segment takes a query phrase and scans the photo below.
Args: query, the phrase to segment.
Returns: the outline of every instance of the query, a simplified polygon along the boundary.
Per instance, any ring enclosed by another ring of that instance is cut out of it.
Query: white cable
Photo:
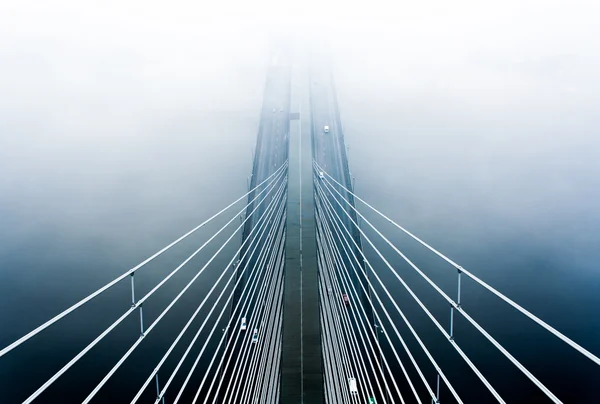
[[[427,282],[455,309],[460,313],[503,354],[555,403],[561,402],[558,398],[540,381],[515,358],[500,344],[476,322],[452,299],[444,292],[407,257],[396,247],[358,211],[351,205],[349,205],[376,233],[418,273]],[[400,278],[395,269],[388,265],[396,277]],[[325,186],[336,200],[338,199],[331,193],[327,184]],[[338,191],[333,189],[340,195]],[[446,338],[450,338],[449,334]],[[497,395],[492,391],[495,396]]]
[[[50,326],[104,292],[122,280],[134,273],[139,269],[159,256],[201,228],[226,211],[256,190],[266,182],[270,180],[279,173],[283,172],[284,167],[287,167],[287,160],[279,169],[254,188],[209,218],[199,225],[148,258],[118,277],[114,279],[86,297],[44,323],[25,335],[4,348],[0,352],[1,357]]]
[[[332,251],[331,247],[325,238],[323,230],[323,225],[317,219],[317,223],[319,230],[319,236],[321,239],[321,245],[325,245],[325,255],[331,264],[325,270],[325,286],[329,289],[331,288],[336,290],[335,296],[339,297],[335,299],[338,313],[343,313],[340,317],[343,323],[343,327],[354,342],[355,347],[355,355],[357,355],[361,366],[364,372],[363,381],[367,382],[369,388],[368,392],[370,396],[374,396],[374,390],[369,372],[363,358],[362,352],[359,347],[359,343],[356,337],[356,333],[351,321],[349,311],[354,315],[354,310],[349,310],[344,307],[340,308],[342,304],[339,298],[342,294],[342,290],[339,287],[339,275],[334,269],[344,264],[338,262]],[[365,342],[361,330],[358,326],[358,322],[356,322],[356,326],[365,353],[369,361],[379,389],[383,398],[383,393],[380,385],[379,380],[376,376],[377,372],[373,365]],[[334,276],[331,272],[336,274]]]
[[[215,394],[218,396],[225,371],[228,367],[238,340],[233,334],[228,340],[223,355],[217,366],[217,374],[226,356],[230,356],[226,364],[222,375],[219,379],[220,381]],[[273,281],[266,281],[262,283],[257,301],[261,301],[268,285]],[[261,268],[265,265],[266,253],[263,257],[259,257],[256,267]],[[208,375],[208,372],[206,372],[198,389],[198,395],[204,384]],[[214,377],[209,387],[207,395],[209,397],[217,377]],[[246,299],[240,312],[245,314],[250,310],[246,308]],[[279,231],[280,236],[285,234],[282,221]],[[274,267],[269,276],[269,279],[276,274]],[[248,303],[249,307],[254,297],[254,292],[252,292],[252,296]],[[211,369],[214,358],[209,365],[208,369]],[[235,343],[230,350],[230,345],[235,339]],[[233,312],[235,313],[236,307]],[[271,268],[268,265],[267,268]],[[222,343],[223,339],[222,339],[220,344]]]
[[[233,331],[232,322],[234,319],[239,322],[240,315],[237,315],[237,310],[241,303],[241,307],[240,314],[246,312],[246,304],[253,299],[258,290],[258,285],[263,284],[260,289],[262,292],[264,285],[268,284],[271,274],[267,272],[257,270],[263,265],[260,262],[258,265],[254,265],[251,274],[248,279],[248,283],[245,284],[241,294],[244,298],[239,300],[236,304],[225,330],[232,329]],[[207,368],[199,389],[200,391],[220,350],[220,348],[226,336],[224,332]],[[199,355],[187,376],[175,400],[174,404],[178,402],[199,360]],[[261,262],[262,260],[262,254],[260,254],[257,261]],[[218,368],[217,368],[215,375],[216,378],[219,370]],[[247,260],[245,268],[247,268],[249,260]],[[258,275],[254,279],[253,277],[254,273]],[[228,344],[224,352],[226,352],[229,345]],[[251,290],[246,293],[246,289]],[[270,239],[267,244],[271,243]],[[261,279],[262,283],[258,280]]]
[[[338,330],[339,334],[347,346],[348,352],[348,356],[351,360],[351,364],[353,371],[351,376],[357,379],[359,390],[359,394],[362,395],[362,400],[355,397],[358,401],[367,401],[367,397],[373,392],[373,387],[369,378],[357,341],[353,333],[354,331],[351,325],[345,321],[347,316],[342,313],[347,310],[342,304],[339,295],[328,296],[329,302],[329,306],[332,312],[334,324]],[[324,294],[327,293],[327,287],[331,286],[326,280],[321,286]],[[324,255],[325,262],[330,261],[325,250]],[[324,272],[330,272],[334,270],[325,268]],[[333,264],[327,265],[330,269]]]
[[[252,395],[253,401],[258,400],[259,398],[263,399],[264,394],[262,393],[270,378],[271,373],[275,366],[279,366],[279,362],[275,362],[277,342],[281,334],[282,305],[280,300],[277,305],[276,311],[274,315],[274,321],[271,329],[267,352],[261,365],[261,372],[254,389],[254,394]]]
[[[325,391],[326,395],[326,404],[332,404],[334,401],[334,387],[335,389],[331,367],[331,362],[333,361],[329,356],[329,351],[324,337],[322,333],[322,353],[324,361],[324,376],[326,387]],[[320,324],[322,330],[323,328],[323,324],[320,316]]]
[[[346,400],[346,402],[355,401],[349,392],[348,379],[354,376],[354,372],[352,372],[347,353],[347,347],[343,343],[336,327],[331,309],[331,305],[322,287],[319,287],[319,291],[323,305],[323,320],[326,326],[325,329],[333,351],[333,355],[338,359],[339,366],[333,372],[338,374],[340,389]]]
[[[435,400],[435,395],[429,386],[423,374],[403,339],[395,327],[387,310],[379,298],[362,267],[359,260],[354,251],[348,242],[347,238],[353,240],[351,235],[348,231],[348,237],[341,238],[344,242],[342,246],[347,255],[349,250],[365,278],[370,290],[373,291],[387,319],[389,320],[406,352],[429,393]],[[416,400],[420,403],[420,400],[417,392],[397,352],[393,343],[390,339],[388,333],[384,333],[385,336],[412,390]],[[372,303],[367,290],[359,276],[354,265],[352,267],[356,275],[362,289],[365,293],[368,300]],[[335,227],[335,232],[341,234],[341,229],[331,214],[327,211],[325,212]],[[376,310],[373,311],[379,324],[383,324]],[[348,277],[350,280],[350,274],[346,271]],[[355,242],[355,246],[359,247]]]
[[[245,345],[249,345],[250,335],[247,339],[243,336],[237,338],[234,344],[233,349],[229,350],[230,354],[226,365],[219,380],[219,384],[216,391],[213,402],[216,400],[219,395],[222,382],[231,360],[232,360],[234,352],[237,353],[235,363],[231,373],[225,393],[234,379],[237,373],[237,369],[240,360],[248,351],[244,349],[245,340],[249,341]],[[264,302],[266,296],[273,288],[274,281],[275,277],[271,282],[267,283],[263,286],[264,291],[254,303],[250,302],[250,305],[253,305],[252,310],[248,309],[248,313],[252,313],[250,316],[249,328],[253,330],[255,324],[260,316],[257,306],[260,308],[260,304]],[[268,269],[277,268],[272,264],[276,254],[271,254],[268,264],[263,263]],[[200,392],[199,388],[193,402],[194,404]],[[280,239],[280,249],[283,249],[283,239]],[[215,380],[213,380],[209,389],[210,393]],[[238,340],[240,343],[240,347],[238,350],[236,347]],[[283,234],[283,220],[280,232]],[[277,272],[274,272],[273,276],[277,276]],[[242,355],[238,354],[242,351]],[[224,396],[224,401],[226,397]]]
[[[279,391],[280,371],[281,367],[279,366],[273,369],[271,382],[270,383],[271,388],[269,390],[268,403],[279,403],[279,397],[278,395]],[[281,346],[282,344],[282,340],[281,335],[278,339],[277,354],[276,363],[281,363],[281,354],[282,350]],[[283,324],[283,315],[280,323]],[[275,395],[272,394],[276,391]]]
[[[277,282],[274,286],[274,293],[263,305],[259,328],[261,337],[258,343],[254,347],[248,348],[252,351],[248,358],[248,367],[244,364],[240,369],[240,373],[244,368],[246,371],[242,373],[242,380],[246,381],[242,387],[241,381],[238,387],[243,390],[236,388],[234,396],[232,393],[233,403],[246,402],[245,395],[244,396],[246,390],[252,382],[248,383],[247,380],[248,374],[253,379],[257,371],[258,357],[262,355],[262,353],[267,332],[266,333],[267,328],[266,324],[268,315],[274,306],[276,299],[283,291],[283,273],[282,268],[279,263],[275,265],[280,268]],[[238,394],[242,394],[240,400],[237,399]]]
[[[232,273],[228,281],[215,301],[209,313],[205,317],[204,321],[193,338],[168,380],[163,387],[156,400],[156,404],[163,397],[182,364],[192,348],[211,315],[238,270],[236,268]],[[161,367],[200,311],[201,307],[208,297],[208,295],[200,306],[196,310],[165,354],[131,402],[133,404],[137,401],[147,386],[152,380]],[[253,244],[256,239],[257,241],[252,253],[256,250],[261,239],[265,233],[266,228],[265,224],[268,222],[267,218],[273,218],[276,214],[275,205],[270,206],[265,211],[253,229],[258,228],[257,233],[251,237],[253,230],[248,236],[238,251],[241,251],[246,243],[250,240],[249,246]],[[233,296],[235,288],[240,283],[241,277],[236,282],[234,288],[231,292],[218,318],[220,320],[227,305]],[[250,249],[246,248],[244,253],[238,261],[243,261]],[[218,324],[218,320],[214,325],[213,329],[211,335]],[[283,195],[277,198],[283,200]],[[215,282],[218,283],[223,275]],[[235,254],[230,263],[234,261]],[[243,270],[244,272],[247,267],[246,265]],[[201,352],[204,352],[204,346]]]
[[[271,379],[271,374],[275,367],[279,366],[279,362],[276,362],[278,338],[281,334],[281,309],[282,305],[278,304],[278,314],[271,330],[268,347],[268,352],[262,365],[261,366],[261,374],[257,381],[252,398],[252,402],[264,402],[266,390],[269,388],[269,382]]]
[[[82,404],[88,404],[94,396],[131,354],[143,340],[154,328],[170,310],[181,297],[212,262],[216,257],[233,238],[266,198],[266,196],[252,211],[236,229],[232,234],[221,246],[209,260],[205,264],[200,270],[186,285],[182,290],[161,313],[157,318],[144,332],[129,349],[85,399]],[[227,266],[228,267],[232,264],[242,247],[241,246]],[[216,283],[209,291],[205,301],[216,287]],[[284,187],[285,181],[283,181],[278,191],[279,194]],[[269,205],[273,203],[273,199],[269,204]],[[142,301],[145,297],[139,300]]]
[[[402,311],[398,306],[393,298],[373,268],[364,255],[364,254],[361,250],[360,252],[366,264],[371,268],[371,271],[383,288],[391,302],[403,319],[411,332],[436,369],[457,401],[461,402],[460,398],[439,366],[435,361],[422,341]],[[325,201],[328,206],[327,210],[331,209],[334,213],[346,232],[350,233],[346,226],[331,205],[328,199],[324,198],[324,194],[319,184],[316,184],[320,193],[320,198]],[[435,324],[438,325],[437,320],[431,316],[427,308],[421,303],[420,306],[430,317]],[[419,304],[420,300],[414,295],[412,295]],[[357,226],[355,222],[350,218],[353,224]],[[460,354],[460,348],[456,347]],[[432,397],[434,397],[433,393],[431,390]],[[442,328],[441,332],[445,332]],[[405,288],[409,286],[406,285]]]
[[[234,367],[226,389],[225,391],[224,400],[228,398],[227,402],[230,402],[238,392],[239,384],[245,374],[245,368],[251,355],[250,353],[255,350],[254,345],[251,341],[251,336],[242,336],[241,347],[242,355],[238,353]],[[262,341],[264,335],[262,324],[265,303],[269,301],[277,289],[277,282],[273,282],[268,286],[267,293],[267,297],[258,302],[254,303],[259,307],[252,310],[252,321],[250,325],[251,330],[255,328],[259,329],[259,337]],[[277,279],[279,279],[279,274],[277,274]],[[230,385],[233,381],[233,386]]]
[[[335,197],[334,200],[351,221],[358,229],[364,240],[366,240],[380,258],[392,272],[421,308],[455,349],[472,370],[496,399],[499,403],[504,403],[504,400],[472,362],[464,352],[450,336],[435,317],[431,313],[401,277],[397,273],[388,261],[372,242],[370,239],[358,226],[338,200]],[[559,400],[547,389],[546,393],[553,399]],[[440,375],[446,380],[444,376]]]
[[[349,311],[357,325],[360,325],[359,329],[359,336],[367,354],[367,358],[372,370],[382,398],[385,400],[385,395],[377,377],[378,373],[367,351],[370,349],[378,366],[379,373],[385,384],[388,397],[392,396],[382,368],[377,358],[377,355],[369,338],[368,332],[363,320],[359,313],[358,317],[360,324],[354,310]],[[318,219],[317,224],[320,229],[321,237],[325,238],[325,242],[330,250],[334,260],[334,266],[340,268],[345,267],[340,252],[331,235],[331,234],[324,230],[326,225],[320,211],[317,214]],[[342,293],[338,279],[343,283],[345,290],[349,291],[349,287],[340,271],[337,277],[334,277],[330,274],[326,274],[332,279],[328,282],[335,284],[336,292],[337,297]],[[364,314],[368,323],[368,318],[364,309],[361,304],[355,304]],[[378,338],[370,327],[369,328],[375,340]],[[396,389],[402,402],[404,401],[396,385]],[[352,288],[356,296],[358,296],[353,284]],[[369,345],[367,348],[365,341],[365,337]],[[392,380],[394,380],[390,370],[388,368]],[[332,252],[334,247],[337,255]],[[353,264],[348,256],[348,261]],[[349,283],[352,284],[351,280]],[[350,321],[349,317],[348,322]],[[363,337],[364,330],[364,339]]]
[[[320,313],[320,321],[322,340],[322,349],[325,360],[325,374],[329,379],[330,383],[330,387],[327,392],[329,393],[331,402],[335,398],[338,404],[341,397],[339,390],[339,382],[337,373],[333,371],[335,359],[331,353],[332,349],[329,342],[323,316],[324,308],[323,309],[324,301],[319,289],[320,304],[321,308]],[[321,282],[321,276],[319,273],[319,282]]]
[[[245,403],[249,401],[255,387],[255,382],[258,381],[257,377],[264,368],[265,350],[267,343],[267,338],[270,339],[274,326],[276,306],[281,307],[279,303],[283,294],[283,276],[281,276],[276,293],[273,297],[268,310],[264,315],[263,323],[259,329],[264,330],[263,335],[252,355],[253,356],[252,361],[255,364],[249,366],[250,371],[246,373],[246,380],[240,395],[241,399],[233,402],[241,402]]]
[[[239,358],[239,355],[234,368],[233,375],[229,382],[234,381],[233,387],[229,388],[229,383],[225,392],[224,401],[226,400],[229,404],[233,398],[234,401],[238,393],[241,376],[250,357],[250,353],[252,344],[250,336],[249,334],[246,338],[245,348],[242,356],[239,369],[239,374],[236,370]],[[266,303],[271,301],[276,292],[276,285],[280,282],[277,282],[270,285],[267,299],[259,302],[257,309],[253,310],[253,312],[258,312],[258,314],[252,316],[251,327],[255,327],[255,324],[263,321],[263,315],[265,311]]]
[[[158,289],[156,287],[149,292],[141,299],[130,308],[118,319],[112,324],[65,365],[22,403],[25,404],[29,404],[52,384],[63,374],[70,368],[82,357],[115,328],[127,317],[137,309],[148,298]],[[177,271],[190,260],[188,259],[175,270],[173,271]],[[135,344],[139,344],[144,337],[142,334]],[[147,334],[156,323],[156,321],[146,331]],[[219,251],[226,245],[233,236],[233,234],[222,247]],[[228,225],[227,223],[222,229]],[[164,282],[160,282],[161,286]],[[214,255],[211,260],[215,257]],[[238,231],[236,230],[234,234]]]
[[[321,201],[325,200],[327,203],[325,206],[331,221],[337,225],[338,220],[342,226],[344,230],[357,248],[363,258],[364,262],[371,268],[371,271],[381,285],[396,309],[423,350],[438,373],[443,376],[443,373],[414,329],[408,320],[392,298],[384,284],[379,278],[366,258],[362,250],[358,248],[356,241],[352,237],[351,232],[348,230],[335,210],[331,213],[329,200],[328,201],[322,197],[322,190],[318,187],[319,193],[320,191],[319,197]],[[436,395],[430,387],[415,360],[388,313],[371,283],[367,281],[369,286],[380,304],[386,317],[387,318],[416,369],[420,376],[432,399],[436,399]],[[462,403],[461,399],[456,397],[458,402]],[[335,214],[337,221],[334,221],[333,214]],[[361,267],[361,270],[366,277],[366,274]],[[454,391],[451,387],[450,391]],[[445,377],[442,378],[446,381]]]
[[[250,250],[250,248],[243,249],[245,245],[251,246],[256,241],[251,254],[254,254],[265,232],[266,228],[265,224],[270,220],[276,215],[276,204],[273,204],[274,201],[279,200],[283,201],[283,193],[273,199],[248,236],[238,251],[245,250],[243,256],[237,261],[242,262]],[[149,377],[136,396],[132,401],[132,404],[136,402],[139,397],[143,392],[148,383],[153,378],[176,345],[198,313],[199,308],[190,319]],[[180,367],[183,361],[187,356],[191,348],[195,342],[204,326],[209,316],[207,315],[205,321],[198,331],[186,350],[167,382],[163,387],[162,391],[159,395],[158,399],[162,398]],[[227,285],[235,275],[238,269],[236,268],[228,281]],[[213,305],[213,309],[220,299],[220,296]],[[242,271],[243,273],[247,268],[247,261]],[[240,280],[240,279],[235,284],[234,291]],[[237,255],[229,262],[231,264]],[[225,286],[222,293],[223,293],[227,286]],[[247,240],[251,240],[249,244]],[[232,296],[227,300],[229,301]],[[252,235],[256,231],[256,234]]]
[[[319,287],[322,297],[322,302],[324,302],[325,318],[327,321],[329,332],[329,336],[332,340],[335,352],[336,350],[340,358],[340,362],[344,370],[345,374],[342,378],[344,381],[344,388],[343,389],[347,394],[349,389],[348,382],[348,378],[357,376],[353,368],[348,351],[348,347],[345,342],[334,316],[331,307],[331,297],[326,296],[322,281]],[[318,256],[321,267],[324,265],[322,251],[320,251]],[[351,396],[350,401],[355,401]]]
[[[328,357],[335,359],[331,371],[332,378],[335,380],[334,384],[336,387],[336,396],[346,403],[350,401],[347,385],[347,380],[348,376],[345,372],[345,367],[342,361],[342,356],[339,350],[339,345],[333,342],[331,329],[331,321],[325,306],[326,299],[319,287],[322,306],[321,314],[322,328],[322,335],[328,349]]]
[[[269,387],[270,387],[269,382],[271,379],[271,374],[274,369],[280,365],[276,362],[277,352],[278,335],[280,335],[280,323],[282,316],[278,315],[271,331],[269,342],[268,350],[265,361],[261,368],[261,375],[256,382],[250,402],[265,402],[266,397],[265,396]]]
[[[275,339],[274,354],[273,361],[270,367],[269,366],[268,376],[265,383],[261,388],[260,403],[275,403],[271,395],[275,389],[278,382],[277,378],[276,380],[277,371],[280,367],[280,363],[281,337],[281,332],[282,322],[283,316],[281,315],[278,321],[277,330],[278,328],[279,332]]]
[[[351,288],[357,297],[359,294],[354,285],[345,265],[339,264],[340,267],[343,268],[347,278],[343,276],[340,277],[347,291]],[[404,400],[396,383],[395,378],[384,355],[382,355],[381,358],[394,385],[396,392],[403,404]],[[330,244],[334,246],[336,253],[341,261],[342,254],[334,240],[331,230],[331,227],[328,223],[325,228],[325,232]],[[391,392],[383,371],[379,362],[374,348],[367,336],[367,341],[368,341],[381,374],[385,383],[388,396],[391,397]],[[362,316],[358,316],[361,325],[366,334],[368,328],[380,352],[382,348],[379,344],[378,337],[371,327],[365,326]],[[400,360],[400,365],[410,385],[414,392],[416,400],[420,403],[419,398],[405,369],[401,361]],[[369,319],[364,308],[359,304],[358,306],[363,314],[368,324],[369,323]],[[318,212],[321,223],[326,223],[321,207]],[[358,275],[353,261],[349,259],[349,262],[357,276]],[[351,257],[344,244],[341,244],[347,257]],[[367,294],[367,298],[371,304],[372,310],[375,311],[369,296]],[[362,288],[367,293],[367,289],[363,285],[361,280],[359,279]],[[339,239],[342,240],[343,235],[336,233]],[[343,241],[348,244],[344,237]],[[377,313],[374,311],[374,314],[378,317]],[[358,261],[355,255],[353,254],[355,259]]]
[[[409,384],[415,395],[415,399],[420,403],[418,395],[410,378],[391,341],[387,335],[386,336],[388,341]],[[350,261],[352,268],[356,274],[361,287],[366,294],[377,320],[381,323],[381,320],[378,315],[368,294],[367,290],[360,279],[353,261]],[[342,276],[342,280],[345,284],[350,285],[356,296],[359,295],[354,286],[352,279],[345,266],[341,266],[346,274],[347,280]],[[382,359],[386,367],[398,394],[401,400],[403,400],[402,396],[399,391],[398,387],[384,355]],[[346,248],[346,244],[350,248],[347,240],[343,236],[338,234],[339,238],[344,241],[345,245],[341,244],[347,256],[351,256]],[[369,329],[379,349],[381,349],[378,338],[373,330],[369,326]],[[366,319],[368,317],[362,305],[359,305]],[[360,267],[358,259],[351,249],[352,255]],[[332,239],[331,231],[328,227],[328,237]],[[339,249],[336,245],[335,247],[341,257],[341,253]],[[374,352],[375,359],[377,362],[377,356]],[[361,325],[362,323],[362,318],[358,317],[361,319]],[[417,365],[417,370],[420,371]],[[335,243],[332,240],[331,243]],[[408,353],[410,357],[410,352],[408,352]]]
[[[256,362],[254,366],[250,366],[253,370],[245,373],[250,375],[249,382],[244,383],[243,389],[240,402],[247,402],[252,394],[255,386],[255,381],[259,375],[263,372],[266,358],[265,351],[267,345],[267,341],[271,341],[274,330],[276,317],[277,319],[280,312],[275,312],[281,308],[280,299],[283,295],[283,263],[284,257],[282,252],[275,264],[279,269],[280,277],[276,287],[276,292],[263,315],[263,319],[260,328],[262,337],[253,351],[253,362],[256,356]]]
[[[337,393],[337,397],[345,398],[345,402],[349,402],[350,398],[347,386],[349,374],[344,360],[345,358],[341,352],[338,339],[335,333],[335,329],[332,325],[333,321],[328,309],[329,305],[329,299],[323,292],[321,285],[323,281],[323,277],[319,275],[319,290],[321,309],[322,326],[321,330],[325,345],[328,351],[328,356],[334,359],[334,363],[331,370],[331,374],[333,378]],[[321,254],[317,255],[318,263],[321,267]],[[320,250],[319,244],[321,240],[317,239],[317,245]]]
[[[335,315],[334,320],[341,334],[345,335],[345,339],[350,350],[352,360],[356,374],[357,379],[360,380],[362,386],[360,390],[363,396],[364,401],[367,401],[367,396],[374,393],[373,387],[364,363],[358,343],[349,320],[348,309],[345,307],[340,307],[342,303],[340,298],[342,294],[329,295],[329,299],[334,301],[333,306]],[[332,260],[327,247],[320,233],[318,236],[320,240],[320,245],[325,247],[321,249],[323,253],[325,267],[321,270],[326,274],[336,271],[331,267],[335,265]],[[321,286],[326,292],[331,283],[326,276]],[[316,227],[320,229],[318,222]]]
[[[179,401],[208,343],[214,332],[215,325],[213,330],[203,346],[190,370],[175,399],[174,404]],[[242,291],[243,294],[248,286],[252,289],[251,298],[253,297],[256,290],[255,285],[258,279],[261,279],[263,273],[267,275],[263,270],[262,274],[259,269],[262,266],[258,265],[254,265],[250,276],[247,283]],[[277,232],[278,226],[271,226],[267,239],[258,256],[259,263],[264,255],[265,258],[270,247],[274,242],[274,237]],[[237,318],[236,311],[240,304],[241,298],[237,303],[231,315],[225,330],[230,329],[233,320]],[[285,200],[281,198],[281,202],[276,215],[278,221],[282,219],[284,210]],[[205,374],[207,374],[214,361],[214,355],[216,355],[226,334],[224,333],[219,344],[207,369]],[[248,295],[241,294],[246,297],[241,308],[245,308]],[[250,256],[251,258],[260,242],[258,241]],[[247,260],[243,271],[247,270],[250,260]],[[261,273],[255,278],[251,278],[255,271]],[[234,291],[243,277],[238,277]],[[262,230],[263,234],[267,228],[266,225]],[[260,226],[261,229],[267,222],[264,222]],[[169,380],[173,380],[174,372]],[[260,227],[258,222],[255,228]],[[162,396],[166,392],[163,389]]]
[[[386,220],[448,263],[486,289],[504,301],[555,336],[579,352],[598,365],[600,365],[600,358],[584,348],[527,310],[482,280],[450,259],[440,252],[379,211],[338,182],[324,171],[325,175],[330,178],[340,186],[348,193],[378,214]],[[322,171],[319,165],[315,163],[317,166]]]
[[[362,267],[359,260],[354,251],[347,241],[347,238],[353,240],[352,236],[346,228],[343,228],[349,236],[343,238],[344,243],[342,246],[347,254],[349,249],[353,257],[365,278],[370,290],[374,292],[384,313],[394,329],[399,339],[425,386],[433,399],[435,399],[435,395],[425,379],[419,367],[403,339],[395,327],[387,310],[382,303]],[[397,353],[395,348],[387,333],[384,334],[405,376],[408,381],[416,400],[419,402],[419,397],[405,368]],[[336,228],[335,232],[341,234],[341,229],[333,217],[327,209],[325,213]],[[365,293],[368,300],[372,303],[367,290],[353,265],[353,269],[357,276],[357,278],[362,289]],[[376,310],[373,311],[379,324],[383,324]],[[354,245],[360,250],[359,246],[354,242]],[[350,274],[346,275],[350,278]]]

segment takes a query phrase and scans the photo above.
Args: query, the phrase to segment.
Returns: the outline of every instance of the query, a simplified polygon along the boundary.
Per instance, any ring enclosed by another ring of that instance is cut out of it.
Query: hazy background
[[[593,352],[600,352],[599,286],[600,200],[600,122],[597,111],[600,104],[600,36],[595,21],[600,15],[598,2],[458,2],[405,6],[385,14],[374,4],[334,34],[335,73],[350,161],[357,192],[388,215]],[[600,377],[597,367],[563,345],[476,285],[463,279],[462,306],[565,402],[580,403],[594,398],[594,384]],[[470,402],[495,402],[389,271],[381,264],[376,267],[460,394]],[[456,340],[508,402],[549,402],[543,395],[462,318],[456,320]],[[452,297],[456,296],[456,272],[374,215],[368,215],[385,233]],[[449,323],[449,307],[399,257],[390,261],[446,328]],[[413,339],[408,345],[417,355],[432,385],[436,375]],[[399,316],[394,316],[401,332],[411,335]],[[395,253],[385,246],[382,250],[393,258]],[[370,261],[377,262],[377,256],[370,250]],[[442,388],[442,397],[448,399],[450,393]]]
[[[1,2],[0,11],[0,345],[6,345],[158,249],[245,192],[257,130],[270,45],[292,37],[329,42],[350,159],[358,193],[462,264],[597,354],[600,350],[598,245],[600,236],[599,195],[600,170],[599,145],[600,63],[600,4],[594,1],[509,1],[486,3],[475,1],[401,3],[313,1],[293,3],[273,2],[186,3],[39,1]],[[528,331],[475,290],[465,286],[465,306],[518,352],[572,403],[591,398],[597,374],[579,362],[551,361],[552,341],[534,354],[530,348],[542,346],[535,331]],[[73,323],[70,338],[59,332],[45,345],[19,357],[15,352],[0,361],[0,385],[8,402],[20,401],[61,365],[70,350],[77,352],[101,326],[85,315],[90,326],[88,335]],[[519,374],[496,378],[506,391],[529,384]],[[430,271],[452,292],[454,287],[445,270],[431,261]],[[196,239],[162,264],[173,266],[200,242]],[[480,364],[493,373],[506,369],[491,357]],[[116,310],[127,306],[127,289],[112,300]],[[429,265],[422,252],[406,243],[407,250]],[[148,285],[165,271],[157,266],[147,278]],[[489,358],[475,338],[471,347]]]

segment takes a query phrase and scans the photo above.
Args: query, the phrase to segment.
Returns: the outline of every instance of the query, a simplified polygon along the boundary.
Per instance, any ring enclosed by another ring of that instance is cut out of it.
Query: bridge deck
[[[299,118],[290,125],[287,218],[286,255],[283,316],[280,403],[323,403],[324,399],[319,304],[315,209],[313,190],[312,124],[308,96],[308,74],[296,63],[292,81],[292,111],[300,111]]]

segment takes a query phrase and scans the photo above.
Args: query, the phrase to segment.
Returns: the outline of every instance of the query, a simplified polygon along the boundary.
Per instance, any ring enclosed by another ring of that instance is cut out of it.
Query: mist
[[[487,225],[491,221],[504,230],[536,238],[560,236],[554,247],[558,249],[567,233],[577,247],[575,251],[565,248],[565,253],[592,255],[598,243],[599,216],[597,211],[600,164],[598,149],[600,126],[596,111],[600,102],[599,57],[600,37],[594,20],[600,15],[599,5],[593,2],[530,1],[484,4],[477,2],[454,2],[450,5],[408,7],[402,15],[394,14],[367,28],[364,37],[354,33],[356,41],[343,41],[344,33],[336,37],[336,75],[347,141],[350,146],[350,164],[357,178],[357,185],[401,218],[427,228],[451,226],[455,230]],[[368,186],[377,178],[377,187]]]
[[[115,237],[115,228],[142,234],[146,231],[164,231],[167,224],[175,219],[198,220],[222,202],[222,194],[236,197],[245,189],[258,125],[268,47],[263,33],[237,27],[235,21],[224,24],[198,12],[193,19],[185,10],[143,7],[141,1],[125,7],[118,2],[81,5],[77,2],[47,3],[31,2],[2,6],[0,30],[0,91],[3,95],[0,107],[0,154],[3,219],[24,216],[18,226],[2,226],[5,231],[17,231],[24,224],[57,226],[59,231]],[[202,202],[196,198],[199,191],[204,193]]]
[[[0,322],[5,325],[0,341],[4,345],[162,247],[246,192],[259,122],[266,71],[274,44],[304,47],[332,67],[356,191],[375,206],[517,300],[529,304],[553,324],[571,331],[595,353],[600,349],[600,317],[580,308],[598,307],[600,220],[600,122],[597,111],[600,104],[600,3],[593,1],[474,1],[376,2],[308,1],[293,3],[270,1],[217,3],[175,2],[160,4],[137,1],[80,2],[71,0],[44,2],[30,0],[0,3],[0,293]],[[45,310],[20,319],[13,310],[32,296]],[[515,285],[515,278],[531,286]]]

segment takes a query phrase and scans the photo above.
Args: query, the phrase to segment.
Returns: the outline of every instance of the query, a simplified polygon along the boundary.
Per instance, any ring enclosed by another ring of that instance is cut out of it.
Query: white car
[[[325,133],[329,133],[329,126],[327,125],[324,126],[324,131]]]
[[[247,328],[247,322],[246,317],[242,317],[241,322],[241,331],[245,331]]]
[[[356,379],[353,377],[349,378],[348,379],[349,386],[350,390],[350,393],[353,395],[358,395],[357,384]]]
[[[258,330],[256,327],[253,332],[252,339],[252,343],[256,344],[258,341]]]
[[[324,179],[324,173],[321,171],[320,170],[318,175],[320,179]]]

